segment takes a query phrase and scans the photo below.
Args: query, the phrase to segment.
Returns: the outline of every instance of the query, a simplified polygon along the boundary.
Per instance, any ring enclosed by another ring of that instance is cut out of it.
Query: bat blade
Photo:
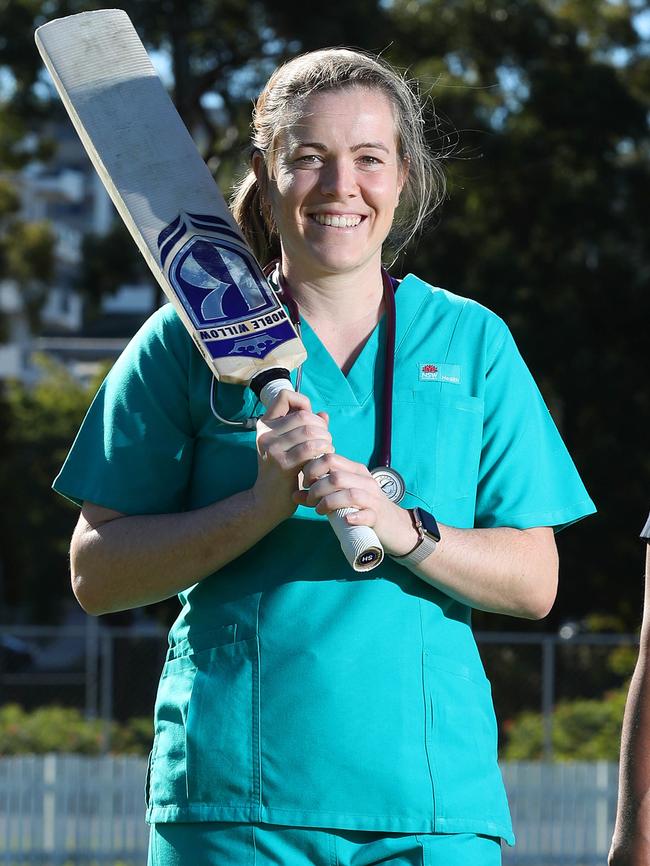
[[[57,19],[39,27],[35,36],[37,47],[86,150],[119,213],[150,268],[218,380],[246,386],[259,374],[277,368],[292,370],[306,359],[306,351],[285,311],[249,249],[218,188],[156,72],[128,16],[121,10],[99,10]],[[384,554],[376,534],[367,527],[348,527],[342,512],[330,517],[347,559],[360,572],[379,565]],[[265,390],[267,395],[277,393],[272,387]]]

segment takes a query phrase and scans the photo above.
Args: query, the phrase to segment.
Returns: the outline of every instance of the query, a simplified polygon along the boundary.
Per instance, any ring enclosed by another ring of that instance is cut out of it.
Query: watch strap
[[[406,554],[401,556],[390,556],[394,561],[407,566],[417,566],[425,559],[434,552],[437,542],[428,534],[424,531],[423,526],[418,514],[418,509],[409,509],[409,511],[414,527],[418,533],[419,539],[414,548]]]

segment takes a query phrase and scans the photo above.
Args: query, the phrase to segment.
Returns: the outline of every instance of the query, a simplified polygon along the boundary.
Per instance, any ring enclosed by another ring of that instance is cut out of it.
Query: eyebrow
[[[378,149],[388,153],[391,151],[381,142],[363,142],[350,147],[351,151],[355,152],[361,149]],[[311,148],[323,152],[327,150],[327,146],[320,142],[297,141],[296,146],[298,148],[302,147]]]

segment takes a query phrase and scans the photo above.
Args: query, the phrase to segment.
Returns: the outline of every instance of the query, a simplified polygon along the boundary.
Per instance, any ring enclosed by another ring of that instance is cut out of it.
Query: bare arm
[[[627,697],[622,730],[619,778],[619,792],[616,823],[609,859],[609,866],[650,866],[650,545],[646,552],[644,612],[639,655]]]
[[[254,487],[205,507],[183,513],[148,515],[128,515],[89,502],[85,502],[71,542],[71,573],[73,592],[87,613],[98,615],[154,603],[182,591],[244,553],[295,510],[292,494],[297,487],[298,474],[305,462],[314,456],[331,450],[331,440],[325,416],[312,414],[308,398],[284,391],[258,424],[258,476]]]
[[[461,529],[440,525],[441,539],[434,552],[420,564],[416,573],[419,577],[454,598],[478,609],[532,619],[543,618],[550,610],[557,594],[558,558],[552,528],[541,526],[522,530],[511,528]],[[373,526],[387,553],[401,556],[412,550],[419,539],[408,511],[389,501],[365,467],[334,453],[307,463],[304,471],[305,485],[311,485],[309,491],[299,491],[293,495],[295,500],[315,507],[319,513],[327,513],[341,507],[356,507],[358,512],[347,517],[349,523]]]
[[[456,599],[481,610],[530,619],[540,619],[548,614],[556,597],[558,578],[558,560],[553,531],[550,527],[537,527],[521,530],[504,527],[489,529],[459,529],[440,525],[441,539],[433,553],[419,565],[416,574],[422,579]]]
[[[74,594],[83,608],[90,614],[98,615],[150,604],[169,597],[187,588],[241,554],[277,525],[279,519],[272,511],[257,507],[253,490],[248,490],[204,508],[183,513],[152,515],[126,515],[89,502],[84,503],[71,543],[71,575]]]

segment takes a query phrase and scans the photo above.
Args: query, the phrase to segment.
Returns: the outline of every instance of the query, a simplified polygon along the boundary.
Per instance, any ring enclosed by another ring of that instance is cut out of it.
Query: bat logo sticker
[[[268,349],[273,345],[282,341],[268,335],[261,335],[258,337],[253,337],[235,341],[229,353],[230,354],[254,354],[260,356],[267,354]]]
[[[223,324],[232,324],[274,310],[277,305],[254,261],[237,235],[224,220],[206,215],[189,214],[184,218],[180,215],[160,232],[158,239],[159,254],[170,281],[193,323],[198,328]],[[202,232],[197,235],[193,230]]]

